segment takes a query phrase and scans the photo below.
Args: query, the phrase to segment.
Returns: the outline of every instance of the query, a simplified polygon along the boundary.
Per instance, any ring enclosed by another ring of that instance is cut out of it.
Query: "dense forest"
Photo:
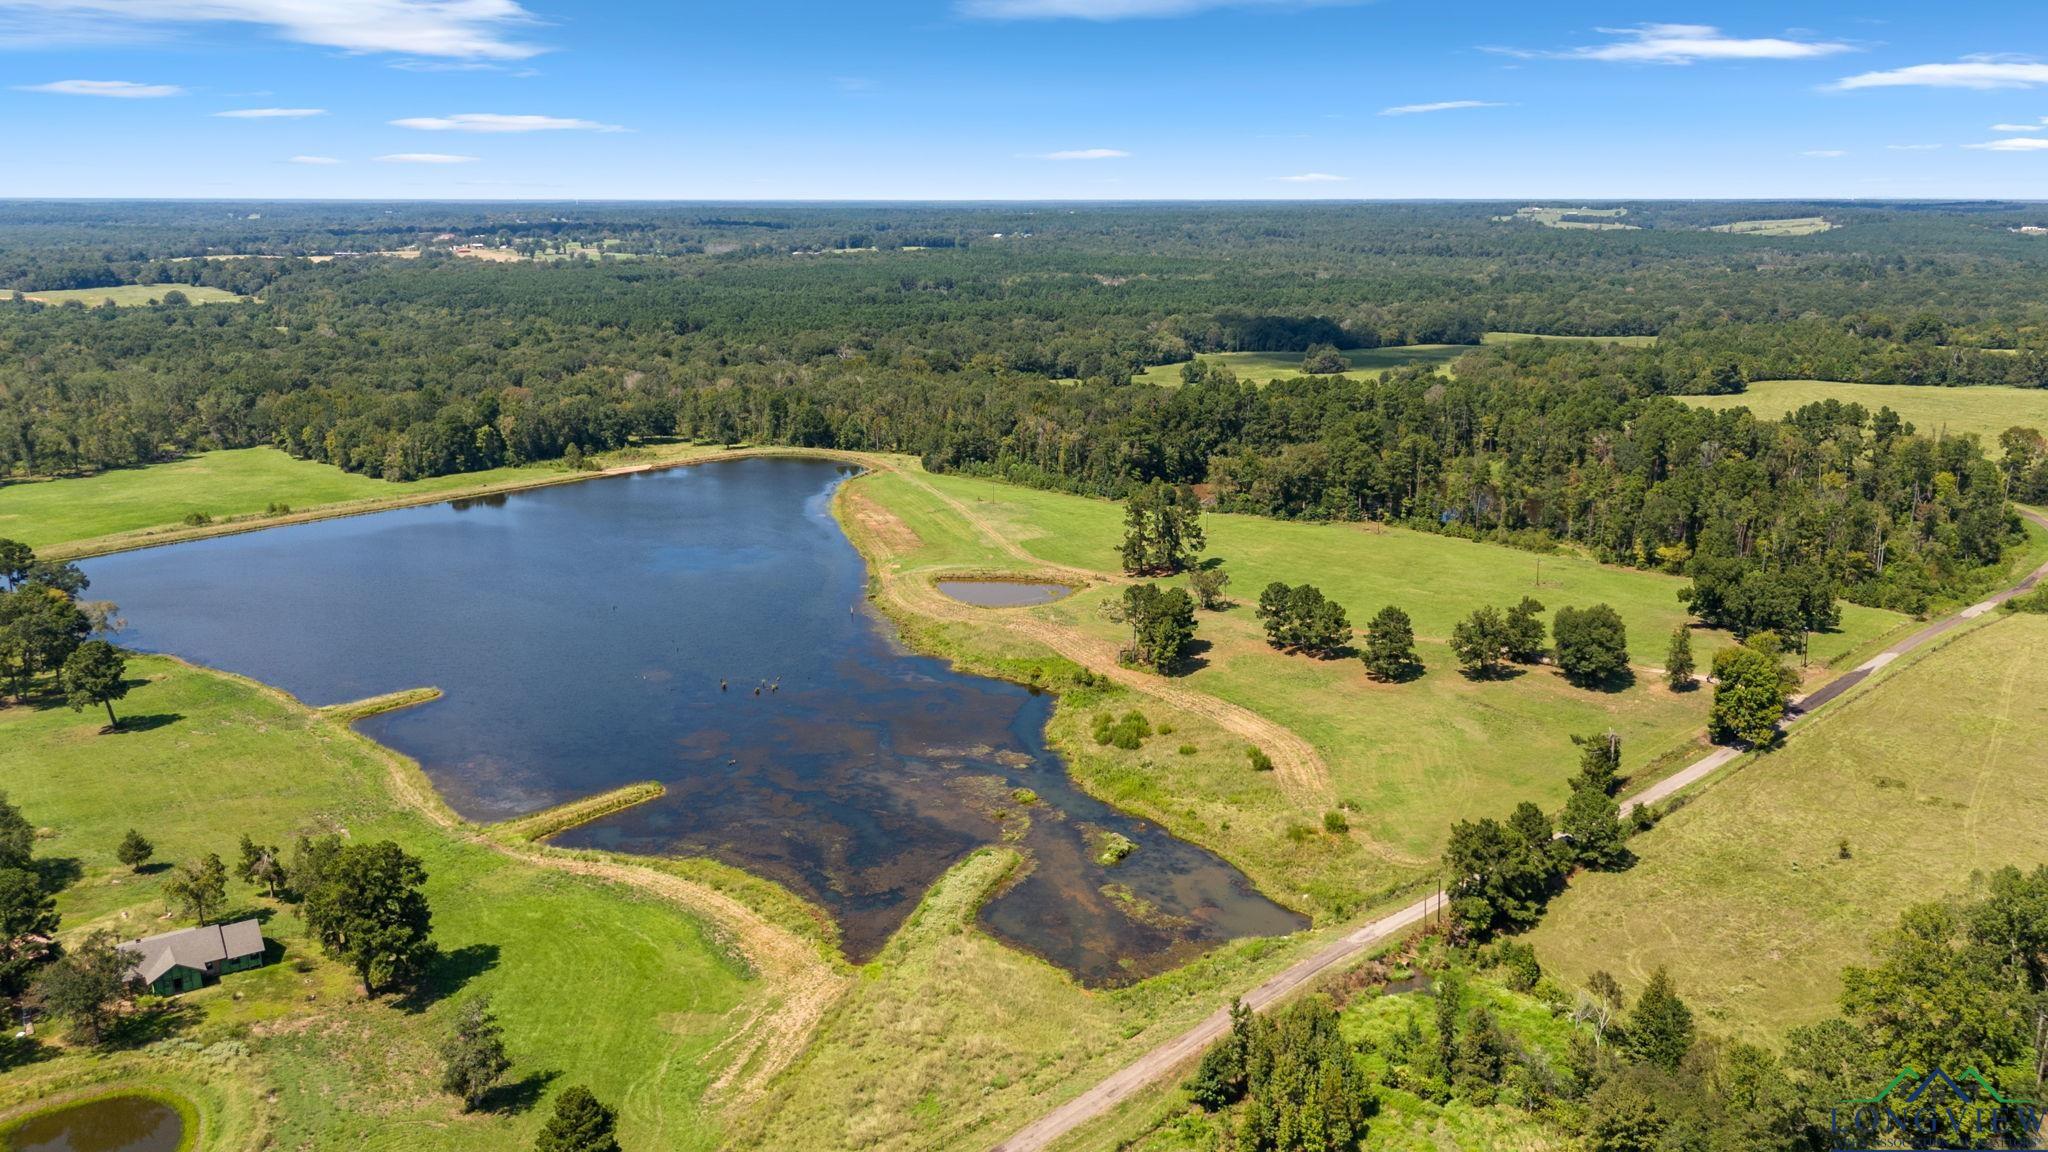
[[[1888,383],[2048,386],[2048,240],[2014,231],[2037,220],[2018,205],[1630,204],[1633,231],[1566,231],[1511,218],[1516,205],[1156,206],[277,205],[29,203],[0,205],[0,475],[41,476],[150,463],[193,450],[268,444],[352,471],[400,480],[543,460],[663,436],[912,452],[933,466],[1113,497],[1155,480],[1196,485],[1222,508],[1291,517],[1383,519],[1542,547],[1565,541],[1617,562],[1699,573],[1704,584],[1827,582],[1862,602],[1915,610],[1998,559],[2015,526],[2005,496],[2048,497],[2048,452],[2022,435],[2001,446],[1917,436],[1888,412],[1822,405],[1780,423],[1686,408],[1673,395],[1741,391],[1750,379],[1815,378]],[[1374,383],[1308,376],[1258,390],[1191,359],[1201,353],[1415,344],[1473,344],[1447,373],[1403,368]],[[32,292],[129,283],[204,285],[255,297],[252,303],[112,308],[35,302]],[[1825,214],[1834,230],[1790,239],[1706,231],[1734,219]],[[1658,336],[1647,348],[1556,342],[1478,346],[1489,332]],[[568,258],[486,263],[453,254],[465,243]],[[1145,366],[1180,363],[1180,388],[1131,383]],[[1738,626],[1767,588],[1730,599]]]

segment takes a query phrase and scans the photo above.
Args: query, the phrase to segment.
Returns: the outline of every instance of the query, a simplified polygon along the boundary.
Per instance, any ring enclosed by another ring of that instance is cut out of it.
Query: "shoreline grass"
[[[539,842],[574,828],[637,805],[655,800],[667,794],[665,786],[656,780],[627,785],[488,826],[493,835],[527,843]]]
[[[315,710],[324,716],[346,725],[374,716],[418,706],[440,699],[443,694],[441,688],[428,686],[385,693],[360,700],[319,707]]]

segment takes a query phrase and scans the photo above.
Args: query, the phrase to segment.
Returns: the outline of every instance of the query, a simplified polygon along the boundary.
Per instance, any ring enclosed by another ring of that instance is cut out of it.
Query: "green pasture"
[[[1633,990],[1658,966],[1668,966],[1688,1002],[1715,1030],[1765,1041],[1828,1013],[1837,997],[1842,966],[1869,960],[1871,937],[1893,926],[1907,904],[1968,892],[1984,873],[2001,866],[2048,864],[2048,846],[2039,835],[2048,802],[2040,786],[2044,732],[2048,732],[2048,618],[2021,615],[1996,619],[1903,666],[1794,731],[1783,748],[1722,774],[1673,815],[1631,843],[1641,860],[1627,872],[1578,875],[1530,937],[1546,969],[1572,985],[1605,967]]]
[[[1829,400],[1860,404],[1873,413],[1887,405],[1922,434],[1977,435],[1992,456],[2000,455],[1998,436],[2010,427],[2023,426],[2048,431],[2048,389],[2025,389],[2002,386],[1954,387],[1830,382],[1810,380],[1753,381],[1741,394],[1681,397],[1687,403],[1718,410],[1746,407],[1759,419],[1777,419],[1808,404]]]
[[[284,960],[182,998],[169,1044],[101,1056],[59,1047],[0,1078],[0,1108],[71,1081],[172,1075],[202,1081],[234,1120],[235,1140],[209,1140],[208,1148],[488,1150],[530,1146],[554,1090],[582,1082],[622,1110],[621,1135],[629,1147],[713,1148],[721,1123],[701,1098],[722,1065],[717,1051],[755,987],[744,967],[702,924],[676,907],[624,888],[539,869],[429,822],[390,797],[388,754],[319,715],[257,686],[153,657],[130,662],[135,687],[119,707],[129,727],[101,735],[100,719],[51,704],[0,709],[0,786],[40,830],[36,850],[60,878],[64,939],[104,926],[130,938],[186,925],[165,917],[164,869],[133,873],[113,860],[114,846],[131,826],[156,842],[156,860],[167,864],[215,851],[232,864],[240,834],[287,847],[299,833],[340,832],[356,840],[392,838],[425,861],[441,961],[420,998],[363,1001],[349,975],[307,940],[294,908],[237,881],[230,886],[230,916],[260,916]],[[467,1116],[438,1087],[436,1046],[460,1000],[480,992],[492,996],[515,1065],[502,1106]],[[195,1056],[225,1042],[240,1046],[233,1060]]]

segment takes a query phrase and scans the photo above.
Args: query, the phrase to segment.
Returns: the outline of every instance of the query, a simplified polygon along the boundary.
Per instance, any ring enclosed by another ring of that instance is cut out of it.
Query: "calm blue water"
[[[416,508],[188,543],[87,561],[94,597],[115,600],[130,625],[123,642],[251,676],[321,705],[427,684],[443,689],[442,701],[365,721],[364,732],[418,760],[460,814],[495,821],[638,780],[663,780],[668,796],[565,834],[561,843],[647,854],[708,854],[780,881],[832,911],[854,958],[871,956],[944,868],[1005,832],[991,812],[1022,786],[1043,798],[1020,841],[1034,866],[982,912],[986,929],[1098,983],[1152,973],[1224,938],[1291,932],[1304,922],[1265,899],[1222,860],[1077,791],[1042,736],[1052,701],[1017,685],[958,674],[942,662],[906,653],[865,605],[865,567],[830,515],[827,501],[847,470],[825,460],[751,459],[597,480],[469,503]],[[1093,863],[1087,829],[1119,830],[1141,847],[1113,869]],[[1121,884],[1157,910],[1132,916],[1102,889]]]

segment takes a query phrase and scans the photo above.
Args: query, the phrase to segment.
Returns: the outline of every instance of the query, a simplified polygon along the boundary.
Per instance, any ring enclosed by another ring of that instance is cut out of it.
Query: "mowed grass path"
[[[1546,970],[1573,986],[1603,967],[1636,990],[1657,966],[1669,966],[1687,1002],[1720,1030],[1762,1040],[1827,1014],[1838,996],[1840,968],[1869,959],[1869,941],[1911,903],[1966,892],[1978,873],[2011,863],[2026,868],[2048,862],[2048,844],[2039,833],[2048,814],[2048,668],[2048,618],[2021,614],[1967,632],[1818,716],[1793,734],[1783,749],[1724,774],[1678,812],[1632,842],[1641,860],[1626,873],[1579,875],[1530,937]]]
[[[86,477],[16,482],[0,485],[0,538],[16,539],[36,548],[174,525],[195,512],[217,520],[261,514],[272,503],[286,504],[296,511],[351,501],[382,500],[468,488],[533,475],[545,475],[546,469],[502,469],[396,483],[343,471],[330,465],[292,458],[281,450],[267,447],[209,452],[146,468],[112,470]]]
[[[427,1003],[362,1002],[345,970],[319,956],[290,905],[277,905],[246,884],[230,885],[231,914],[266,915],[265,935],[285,948],[285,961],[181,999],[195,1014],[176,1035],[200,1045],[240,1039],[248,1055],[219,1064],[154,1050],[104,1058],[69,1054],[14,1070],[0,1084],[0,1109],[80,1080],[170,1074],[204,1083],[210,1148],[493,1150],[529,1146],[546,1113],[545,1097],[569,1083],[584,1083],[622,1110],[622,1137],[629,1147],[712,1148],[720,1126],[700,1100],[721,1062],[714,1050],[758,986],[697,919],[634,890],[536,868],[434,825],[390,798],[386,753],[333,723],[257,686],[154,657],[131,661],[130,679],[143,680],[120,706],[134,730],[99,735],[100,720],[59,707],[0,709],[0,784],[40,830],[37,856],[75,866],[79,875],[58,895],[65,939],[102,925],[130,937],[186,925],[163,919],[162,871],[137,877],[113,861],[113,847],[131,826],[155,841],[157,861],[174,862],[216,851],[232,864],[239,835],[286,846],[301,832],[341,831],[355,841],[392,838],[426,862],[436,938],[446,957]],[[477,992],[492,995],[515,1065],[515,1107],[465,1117],[438,1088],[435,1047],[460,999]]]
[[[1551,608],[1609,602],[1624,616],[1638,663],[1661,663],[1666,638],[1685,616],[1675,594],[1683,580],[1558,556],[1540,558],[1530,553],[1395,529],[1377,533],[1359,525],[1288,523],[1253,517],[1205,516],[1209,557],[1221,559],[1238,606],[1227,613],[1201,613],[1202,664],[1181,682],[1266,716],[1312,742],[1330,767],[1331,800],[1352,806],[1351,823],[1372,841],[1373,853],[1344,863],[1351,882],[1365,892],[1377,892],[1427,871],[1454,820],[1504,814],[1522,799],[1559,807],[1577,758],[1570,735],[1614,730],[1625,740],[1625,767],[1644,779],[1682,764],[1699,745],[1709,693],[1673,693],[1648,672],[1626,689],[1610,692],[1574,688],[1549,668],[1532,668],[1501,681],[1479,682],[1460,675],[1445,642],[1456,620],[1482,604],[1507,605],[1530,593]],[[955,510],[922,491],[920,481],[953,498],[998,533],[1049,563],[1113,573],[1123,510],[1116,504],[961,477],[879,475],[862,483],[918,536],[925,567],[1018,568],[978,538]],[[1356,628],[1387,603],[1399,605],[1414,619],[1427,672],[1421,679],[1396,686],[1369,681],[1357,660],[1282,655],[1268,647],[1251,609],[1260,589],[1271,580],[1314,583],[1346,607]],[[1122,632],[1099,608],[1121,590],[1111,584],[1029,612],[1113,644]],[[1904,623],[1894,614],[1850,607],[1841,633],[1815,638],[1816,658],[1845,653]],[[1695,649],[1701,661],[1728,638],[1701,631]],[[1173,756],[1153,756],[1155,775],[1182,772]],[[1204,814],[1211,833],[1228,816]],[[1319,821],[1320,812],[1295,812],[1295,819]]]
[[[142,306],[160,303],[165,294],[172,291],[182,292],[190,304],[231,303],[245,299],[231,292],[218,288],[177,284],[157,284],[153,285],[125,285],[100,288],[24,292],[27,299],[46,304],[55,305],[74,300],[88,307],[99,306],[109,302],[121,307]]]
[[[1758,419],[1778,419],[1803,406],[1827,400],[1861,404],[1873,414],[1887,405],[1922,434],[1978,435],[1990,456],[2001,455],[1997,437],[2012,426],[2032,427],[2048,433],[2048,389],[2025,389],[2000,386],[1951,387],[1849,383],[1807,380],[1751,382],[1745,394],[1679,397],[1687,403],[1720,411],[1746,406]]]

